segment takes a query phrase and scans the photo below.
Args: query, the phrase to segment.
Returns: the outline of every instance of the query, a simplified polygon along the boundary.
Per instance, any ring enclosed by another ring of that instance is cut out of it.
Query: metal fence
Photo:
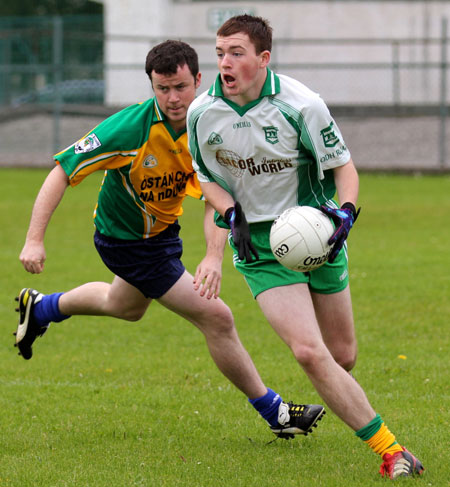
[[[274,39],[271,65],[272,69],[295,77],[322,95],[336,118],[357,164],[368,169],[419,170],[441,171],[450,169],[448,146],[450,138],[448,119],[449,111],[449,68],[448,49],[449,41],[447,19],[442,19],[441,37],[397,39]],[[0,165],[49,165],[53,154],[81,137],[104,118],[119,108],[105,105],[106,80],[121,72],[138,73],[143,79],[143,63],[129,63],[126,58],[120,64],[104,63],[105,44],[112,41],[150,47],[163,39],[103,35],[102,17],[86,17],[75,16],[37,19],[0,19]],[[213,51],[214,39],[186,39],[199,53],[203,75],[208,84],[217,72]]]
[[[66,16],[68,17],[18,18],[0,18],[0,105],[15,107],[26,103],[55,102],[58,94],[62,96],[62,101],[75,102],[93,101],[97,103],[103,103],[103,36],[102,16]],[[91,82],[92,86],[86,82]]]

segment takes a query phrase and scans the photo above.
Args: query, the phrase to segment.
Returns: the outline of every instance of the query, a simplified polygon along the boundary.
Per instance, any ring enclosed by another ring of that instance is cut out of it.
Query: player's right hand
[[[350,231],[360,212],[360,207],[357,211],[353,203],[347,202],[342,205],[340,209],[331,208],[326,205],[319,206],[321,211],[332,219],[335,225],[335,230],[333,234],[329,239],[328,244],[333,246],[328,258],[328,262],[333,263],[343,246],[345,241],[347,238]]]
[[[38,274],[43,271],[46,258],[45,248],[43,243],[37,242],[26,242],[19,257],[25,270],[33,274]]]
[[[253,261],[252,253],[256,261],[259,259],[258,253],[252,243],[249,226],[241,206],[239,202],[235,202],[234,206],[227,209],[225,213],[225,221],[230,227],[234,243],[238,250],[238,255],[240,260],[246,260],[248,263]]]

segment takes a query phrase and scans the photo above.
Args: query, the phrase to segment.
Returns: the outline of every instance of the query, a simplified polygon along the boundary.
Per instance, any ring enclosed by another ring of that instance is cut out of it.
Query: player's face
[[[231,99],[237,103],[243,105],[258,98],[266,78],[267,72],[266,68],[270,58],[270,52],[266,51],[256,54],[255,47],[246,33],[237,33],[227,37],[217,37],[216,46],[217,59],[225,96]]]
[[[183,130],[186,126],[186,116],[188,108],[196,96],[196,90],[200,84],[201,76],[200,72],[195,79],[186,63],[183,67],[178,66],[177,74],[172,74],[166,75],[157,73],[153,70],[151,74],[152,85],[159,107],[163,112],[172,128],[177,132]]]

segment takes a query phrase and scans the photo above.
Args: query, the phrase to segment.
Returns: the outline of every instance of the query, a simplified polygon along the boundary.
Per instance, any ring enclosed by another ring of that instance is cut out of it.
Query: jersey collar
[[[164,114],[158,105],[156,97],[154,97],[154,105],[153,116],[153,120],[152,120],[154,123],[164,121],[166,120],[166,118]]]

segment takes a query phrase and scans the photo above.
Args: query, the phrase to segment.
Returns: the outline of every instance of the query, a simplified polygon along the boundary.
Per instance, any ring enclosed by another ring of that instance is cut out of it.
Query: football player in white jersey
[[[257,302],[270,324],[288,346],[324,401],[363,440],[384,459],[380,472],[390,478],[420,474],[424,471],[422,464],[397,441],[370,404],[363,390],[349,372],[355,364],[357,350],[348,277],[346,238],[359,213],[355,208],[359,190],[358,175],[341,133],[321,97],[291,77],[276,74],[268,68],[271,55],[272,29],[265,19],[248,15],[241,15],[229,19],[217,32],[216,49],[219,74],[213,86],[193,102],[188,111],[188,130],[189,146],[203,193],[218,213],[217,224],[229,227],[235,265],[244,276]],[[337,227],[332,238],[333,247],[328,262],[320,268],[308,273],[290,271],[277,262],[270,249],[269,234],[272,221],[286,209],[295,205],[307,205],[319,208],[333,219]],[[333,199],[336,193],[341,206]]]

